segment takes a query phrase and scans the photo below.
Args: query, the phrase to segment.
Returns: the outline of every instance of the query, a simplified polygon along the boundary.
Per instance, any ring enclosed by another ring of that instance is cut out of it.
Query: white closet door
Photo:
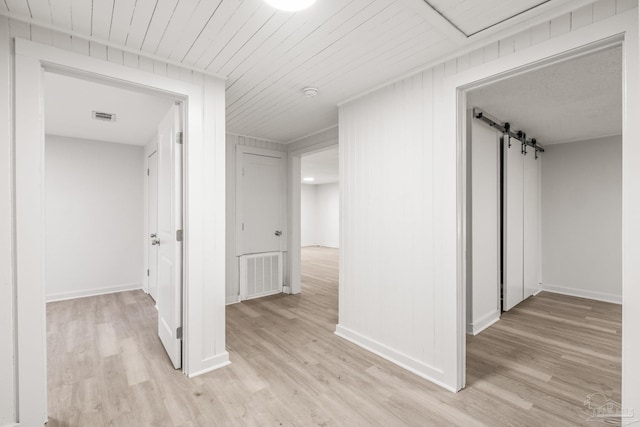
[[[524,280],[524,297],[525,299],[535,294],[539,288],[539,273],[540,269],[539,256],[539,169],[538,167],[540,160],[535,158],[535,153],[530,149],[526,156],[522,156],[524,163],[524,181],[523,185],[524,203],[524,222],[523,226],[524,242],[524,260],[523,264],[524,268],[523,274]]]
[[[524,157],[521,153],[521,145],[519,141],[512,140],[510,149],[507,137],[504,146],[504,182],[503,186],[504,202],[504,210],[503,214],[504,226],[503,295],[503,308],[506,312],[524,300],[523,283],[523,222],[524,218],[523,213],[524,202],[523,195]]]

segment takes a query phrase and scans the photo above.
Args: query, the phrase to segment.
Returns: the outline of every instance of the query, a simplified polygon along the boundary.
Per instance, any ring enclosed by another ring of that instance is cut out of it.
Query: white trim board
[[[144,290],[142,283],[133,283],[131,284],[126,284],[113,286],[102,288],[98,288],[79,291],[66,292],[46,295],[46,303],[73,299],[89,297],[135,290]]]
[[[549,284],[543,284],[541,290],[541,291],[560,294],[605,302],[617,304],[622,304],[622,295],[611,294],[580,289],[557,286]]]
[[[336,328],[335,334],[340,337],[405,369],[452,392],[456,392],[455,388],[451,387],[447,384],[437,379],[443,372],[435,367],[426,364],[398,351],[392,349],[385,345],[338,324]]]
[[[500,320],[501,314],[499,310],[494,310],[496,311],[491,312],[484,316],[474,323],[469,323],[467,326],[467,333],[473,335],[477,335],[494,324]]]
[[[238,295],[232,295],[230,296],[226,296],[225,303],[225,305],[231,305],[236,304],[241,302],[240,296]]]

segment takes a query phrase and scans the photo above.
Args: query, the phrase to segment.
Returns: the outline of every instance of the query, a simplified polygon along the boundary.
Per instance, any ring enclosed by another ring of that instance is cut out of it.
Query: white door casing
[[[175,368],[181,368],[182,359],[182,341],[181,337],[182,319],[182,237],[177,234],[182,234],[182,144],[177,139],[177,132],[181,132],[180,121],[180,108],[175,104],[167,113],[158,127],[158,197],[157,238],[154,243],[158,246],[158,297],[157,301],[158,315],[158,334]]]
[[[158,228],[157,224],[158,218],[158,183],[157,178],[158,156],[157,151],[151,154],[148,159],[148,225],[149,235],[146,241],[148,249],[148,291],[153,300],[157,302],[158,284],[157,278],[158,256],[158,245],[152,245],[153,239],[157,237]]]

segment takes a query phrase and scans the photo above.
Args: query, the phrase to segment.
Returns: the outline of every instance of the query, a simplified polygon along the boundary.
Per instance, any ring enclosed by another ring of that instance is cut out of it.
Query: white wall
[[[309,184],[301,184],[301,201],[300,205],[301,211],[301,245],[302,247],[318,245],[317,240],[317,226],[316,222],[317,210],[317,186]]]
[[[542,156],[542,271],[543,289],[620,303],[622,296],[622,140],[620,135],[606,138],[548,146]]]
[[[301,246],[320,246],[334,248],[339,248],[339,187],[338,183],[312,185],[308,184],[302,184],[301,189]]]
[[[236,150],[237,146],[246,146],[281,152],[286,152],[286,146],[276,142],[241,136],[230,134],[226,134],[226,232],[225,236],[226,246],[226,304],[233,303],[239,301],[239,260],[236,254],[236,174],[237,167],[236,156]],[[284,197],[286,197],[286,189],[283,188]],[[282,223],[286,225],[286,218]]]
[[[45,146],[46,181],[45,224],[46,293],[48,301],[140,288],[143,280],[143,245],[140,237],[143,232],[144,195],[143,191],[144,147],[95,141],[47,135]]]
[[[341,178],[341,216],[339,322],[336,333],[452,390],[462,388],[463,342],[459,337],[462,328],[457,313],[463,298],[458,292],[458,243],[459,223],[457,219],[457,170],[455,102],[456,87],[518,67],[525,58],[536,58],[559,47],[559,38],[566,47],[587,43],[595,34],[590,25],[596,23],[600,32],[609,35],[630,21],[629,15],[637,22],[636,2],[612,2],[603,0],[490,44],[343,104],[339,111]],[[634,41],[631,62],[636,73],[636,46]],[[632,98],[637,97],[635,80],[631,79]],[[632,381],[623,381],[626,390],[633,391]],[[616,20],[614,14],[630,12]],[[544,45],[537,49],[528,49],[538,44]],[[634,394],[630,401],[638,401]]]

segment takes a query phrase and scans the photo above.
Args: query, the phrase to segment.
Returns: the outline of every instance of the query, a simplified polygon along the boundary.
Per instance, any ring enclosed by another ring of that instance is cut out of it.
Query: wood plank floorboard
[[[157,336],[157,313],[149,296],[138,290],[47,304],[49,426],[442,426],[568,426],[593,425],[583,402],[590,393],[601,391],[616,401],[620,401],[621,306],[548,293],[532,297],[504,315],[499,322],[475,337],[468,336],[467,388],[455,395],[378,357],[333,334],[338,318],[338,250],[312,247],[302,250],[302,295],[277,295],[227,306],[227,345],[233,365],[189,380],[174,370]]]

